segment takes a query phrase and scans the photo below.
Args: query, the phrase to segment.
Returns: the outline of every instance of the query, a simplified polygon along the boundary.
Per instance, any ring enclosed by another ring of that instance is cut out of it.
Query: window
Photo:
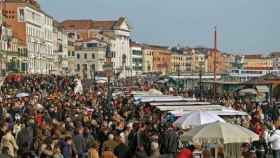
[[[97,47],[97,43],[88,43],[87,46],[89,48],[96,48]]]
[[[69,50],[68,52],[68,56],[71,56],[71,52]]]
[[[84,59],[87,59],[87,54],[85,52],[84,57]]]
[[[72,56],[74,57],[75,56],[75,52],[73,50],[72,52]]]
[[[83,71],[87,71],[87,64],[83,64],[82,67],[83,65]]]
[[[80,59],[80,54],[77,54],[77,59]]]
[[[92,53],[92,59],[95,59],[95,55],[96,54]]]
[[[91,71],[95,72],[95,64],[91,64]]]
[[[19,9],[19,21],[23,21],[24,19],[24,9]]]
[[[80,64],[77,64],[77,71],[80,71]]]
[[[35,14],[36,13],[32,12],[32,20],[35,20]]]

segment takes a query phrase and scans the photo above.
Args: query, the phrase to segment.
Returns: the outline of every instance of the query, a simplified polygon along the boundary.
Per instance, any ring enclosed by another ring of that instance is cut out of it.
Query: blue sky
[[[273,51],[280,51],[280,22],[279,18],[280,12],[280,0],[38,0],[45,11],[59,20],[84,18],[89,19],[115,19],[120,16],[126,16],[133,27],[132,37],[135,41],[166,45],[175,45],[179,44],[183,46],[200,46],[213,47],[212,33],[214,26],[218,26],[219,36],[219,49],[229,52],[260,53],[267,53]]]

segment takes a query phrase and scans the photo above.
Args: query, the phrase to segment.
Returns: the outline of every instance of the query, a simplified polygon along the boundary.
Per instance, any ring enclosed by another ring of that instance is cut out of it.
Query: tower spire
[[[216,77],[217,69],[216,71],[217,67],[217,58],[216,60],[217,56],[217,26],[215,26],[214,29],[214,50],[213,48],[214,54],[214,61],[213,59],[214,65],[214,89],[213,87],[214,91],[214,99],[216,99],[217,92],[215,91],[217,90],[216,83]]]

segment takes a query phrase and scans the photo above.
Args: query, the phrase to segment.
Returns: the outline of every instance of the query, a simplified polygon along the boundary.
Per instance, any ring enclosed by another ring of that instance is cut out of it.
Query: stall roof
[[[188,106],[156,106],[159,110],[164,111],[200,111],[198,110],[205,111],[209,111],[222,110],[223,108],[223,106],[219,105],[195,105],[191,106],[192,105]]]
[[[196,98],[186,98],[179,96],[134,96],[134,98],[135,100],[143,103],[154,102],[181,102],[192,101],[196,101]]]
[[[183,106],[198,105],[211,105],[211,103],[207,102],[197,102],[189,101],[191,102],[186,101],[188,102],[153,102],[149,104],[152,106]]]
[[[248,114],[246,112],[233,110],[234,109],[224,107],[224,109],[220,110],[210,110],[209,112],[215,113],[216,114],[220,116],[247,116]],[[175,111],[170,111],[170,112],[178,117],[183,116],[185,114],[193,112],[191,111],[187,111],[173,110]]]

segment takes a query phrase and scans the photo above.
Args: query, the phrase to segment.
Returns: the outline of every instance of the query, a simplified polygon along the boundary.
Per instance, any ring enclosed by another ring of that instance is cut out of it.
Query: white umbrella
[[[241,143],[248,143],[259,140],[259,136],[253,132],[249,130],[238,125],[234,125],[229,123],[217,122],[213,123],[212,123],[196,127],[185,133],[184,133],[182,137],[181,136],[182,141],[193,141],[194,143],[209,144],[220,144]]]
[[[29,93],[28,93],[22,92],[24,93],[19,93],[15,96],[18,98],[27,97],[29,96]]]
[[[220,121],[220,122],[224,122],[226,121],[217,115],[211,112],[205,111],[195,111],[187,114],[185,114],[181,117],[177,119],[174,123],[175,126],[182,129],[186,129],[191,127],[198,126],[210,123]]]
[[[256,95],[257,94],[257,90],[252,88],[246,88],[248,89],[243,89],[239,91],[239,94],[242,95]]]
[[[163,95],[161,91],[154,89],[150,89],[147,93],[148,95],[159,96]]]
[[[107,82],[106,80],[97,80],[96,83],[101,84],[103,84]]]

